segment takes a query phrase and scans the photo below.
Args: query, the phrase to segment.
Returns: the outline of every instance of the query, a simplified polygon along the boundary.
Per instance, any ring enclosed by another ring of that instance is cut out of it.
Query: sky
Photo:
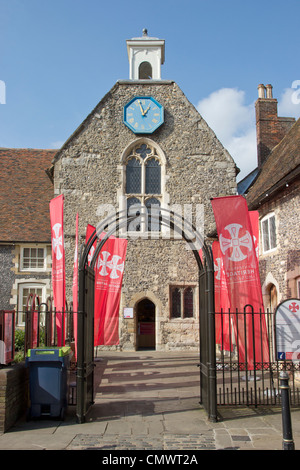
[[[162,79],[174,80],[189,100],[197,109],[232,156],[240,170],[238,181],[256,167],[255,102],[258,96],[257,86],[261,83],[273,85],[273,97],[277,99],[279,116],[300,118],[299,22],[300,14],[300,0],[146,0],[0,0],[0,147],[59,149],[118,80],[129,78],[129,66],[126,45],[126,39],[142,36],[142,30],[147,27],[148,35],[165,40],[165,62],[162,66]]]

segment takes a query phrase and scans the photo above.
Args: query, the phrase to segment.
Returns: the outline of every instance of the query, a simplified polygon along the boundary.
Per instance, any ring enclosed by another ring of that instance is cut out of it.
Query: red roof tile
[[[50,229],[49,202],[53,197],[53,185],[45,171],[49,166],[58,150],[17,149],[0,148],[0,242],[50,242],[51,238]]]

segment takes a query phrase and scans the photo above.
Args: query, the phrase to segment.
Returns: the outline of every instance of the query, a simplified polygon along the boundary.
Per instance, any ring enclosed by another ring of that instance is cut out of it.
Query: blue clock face
[[[132,132],[137,133],[146,134],[153,133],[164,121],[164,110],[163,106],[154,99],[155,98],[142,96],[140,97],[136,97],[131,100],[125,105],[124,110],[124,122]]]

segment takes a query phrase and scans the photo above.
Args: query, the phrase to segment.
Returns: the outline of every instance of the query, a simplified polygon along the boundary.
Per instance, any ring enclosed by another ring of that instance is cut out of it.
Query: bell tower
[[[164,62],[165,56],[165,41],[160,39],[148,36],[147,29],[143,29],[143,37],[134,38],[126,41],[129,63],[129,78],[132,80],[146,80],[150,79],[157,80],[161,80],[161,66]]]

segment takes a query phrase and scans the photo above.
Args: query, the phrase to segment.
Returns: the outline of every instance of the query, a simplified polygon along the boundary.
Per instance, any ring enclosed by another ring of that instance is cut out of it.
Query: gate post
[[[209,352],[208,358],[209,362],[208,364],[209,372],[210,405],[209,416],[210,420],[217,423],[217,414],[216,381],[216,355],[215,332],[215,316],[214,293],[214,273],[211,268],[212,267],[207,267],[207,293],[208,329],[209,340],[208,344]]]
[[[293,439],[291,418],[290,409],[290,404],[289,395],[290,389],[288,383],[289,378],[287,373],[288,372],[284,371],[280,373],[280,385],[279,387],[281,391],[282,415],[283,439],[283,450],[294,450],[294,443]]]
[[[80,268],[79,271],[79,299],[77,319],[77,399],[76,408],[77,422],[81,424],[81,423],[85,422],[84,403],[84,328],[85,324],[84,319],[85,292],[85,274],[84,269]]]

